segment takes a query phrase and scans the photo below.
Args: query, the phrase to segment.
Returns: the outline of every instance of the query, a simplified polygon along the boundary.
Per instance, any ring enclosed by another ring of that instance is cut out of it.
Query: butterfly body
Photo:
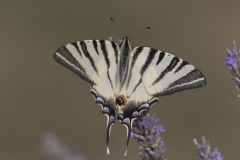
[[[172,94],[181,91],[189,89],[201,87],[206,85],[206,81],[202,73],[196,68],[187,62],[171,54],[148,47],[131,47],[129,37],[124,37],[122,42],[120,45],[111,41],[105,40],[88,40],[71,43],[61,47],[57,51],[54,55],[54,59],[78,75],[84,80],[91,85],[91,93],[95,99],[96,103],[102,107],[102,113],[107,116],[107,146],[109,141],[111,127],[115,122],[117,118],[127,129],[127,144],[128,144],[133,121],[138,118],[141,112],[149,110],[152,105],[158,101],[158,97]]]

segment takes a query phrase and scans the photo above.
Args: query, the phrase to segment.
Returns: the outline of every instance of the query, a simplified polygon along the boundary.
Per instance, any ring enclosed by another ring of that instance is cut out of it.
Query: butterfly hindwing
[[[114,99],[113,97],[109,98],[106,97],[109,97],[105,94],[99,94],[97,90],[99,89],[99,88],[91,86],[91,92],[90,92],[93,96],[95,100],[95,102],[101,106],[102,108],[102,112],[107,118],[107,124],[106,137],[107,151],[109,155],[108,143],[109,143],[111,128],[113,124],[115,124],[116,117],[115,115],[116,111],[115,102],[114,104]],[[108,84],[109,85],[105,84],[105,87],[111,87],[109,83],[110,82],[107,82]]]

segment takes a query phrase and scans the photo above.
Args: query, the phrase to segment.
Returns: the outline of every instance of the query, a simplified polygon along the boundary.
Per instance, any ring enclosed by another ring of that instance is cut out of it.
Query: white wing
[[[119,46],[115,43],[111,41],[105,40],[84,40],[86,41],[81,41],[68,44],[58,49],[54,55],[54,59],[80,76],[84,80],[91,84],[96,85],[100,83],[107,76],[111,82],[113,88],[115,85],[115,77],[117,68],[118,58]]]
[[[135,56],[134,60],[135,60],[133,68],[137,68],[141,76],[143,84],[145,88],[149,95],[156,97],[168,95],[181,91],[189,89],[198,88],[206,85],[206,81],[202,73],[196,68],[192,65],[185,61],[173,55],[166,52],[161,51],[146,47],[133,47],[133,57]]]

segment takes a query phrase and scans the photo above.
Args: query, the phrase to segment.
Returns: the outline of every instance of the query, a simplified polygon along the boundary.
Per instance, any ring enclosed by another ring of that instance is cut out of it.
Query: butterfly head
[[[131,47],[130,40],[130,38],[128,37],[124,37],[120,40],[118,41],[121,43],[117,43],[122,47],[120,48],[125,47],[126,48]]]

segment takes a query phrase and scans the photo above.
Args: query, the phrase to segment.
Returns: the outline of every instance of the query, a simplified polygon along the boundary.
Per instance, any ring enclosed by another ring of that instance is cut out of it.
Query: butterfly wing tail
[[[107,154],[110,154],[109,146],[108,143],[109,145],[110,135],[112,125],[115,123],[115,118],[113,119],[112,115],[111,117],[107,116],[108,117],[107,128],[106,133],[107,131],[106,135],[106,137],[107,135],[106,140]]]
[[[126,146],[126,150],[124,154],[125,157],[127,153],[127,150],[128,146],[131,133],[132,128],[132,124],[135,119],[124,118],[126,119],[122,120],[122,124],[126,127],[127,131],[127,139]]]
[[[106,136],[106,142],[107,150],[107,154],[110,154],[109,148],[108,146],[110,138],[110,134],[112,125],[115,124],[115,110],[110,107],[106,104],[106,105],[103,106],[102,113],[107,116],[107,126],[106,133],[107,131]]]
[[[93,90],[92,88],[90,93],[91,93],[95,99],[96,103],[100,105],[102,108],[102,112],[105,116],[106,114],[107,120],[107,125],[106,134],[106,138],[107,154],[110,154],[109,148],[108,146],[110,138],[110,134],[112,125],[115,124],[115,110],[113,106],[113,100],[106,100],[100,96],[98,96],[98,95],[94,89]]]
[[[126,150],[124,154],[125,157],[127,154],[127,150],[128,146],[131,133],[131,126],[125,126],[128,128],[127,131],[127,137]]]

